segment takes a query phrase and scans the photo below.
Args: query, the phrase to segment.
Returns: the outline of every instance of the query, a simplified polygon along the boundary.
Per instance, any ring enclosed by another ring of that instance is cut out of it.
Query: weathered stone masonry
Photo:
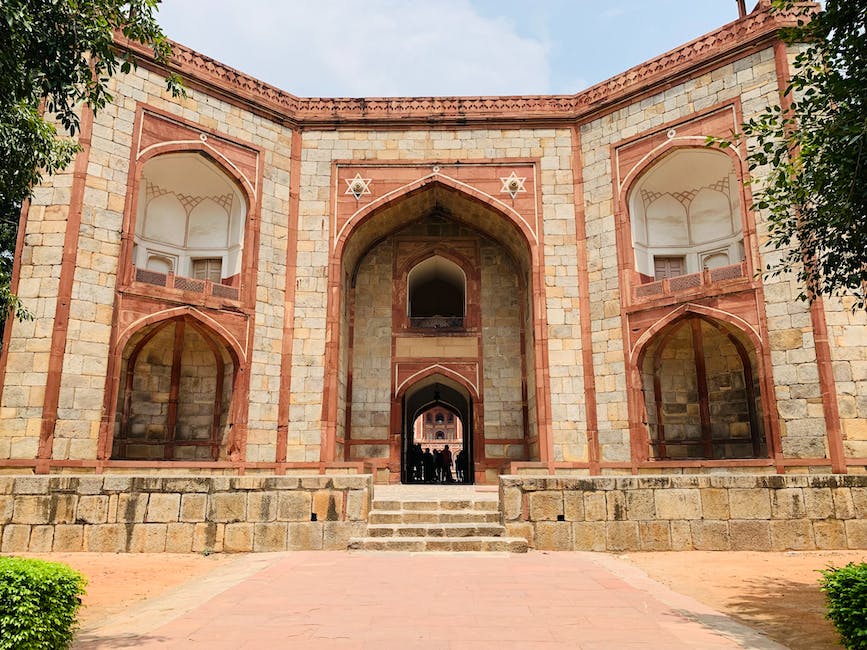
[[[749,550],[762,551],[867,548],[867,479],[862,476],[741,476],[716,474],[705,476],[567,478],[563,477],[502,477],[500,484],[500,509],[509,534],[526,537],[533,548],[551,550],[638,551],[697,550]]]
[[[345,550],[349,538],[361,534],[365,528],[372,494],[371,476],[241,477],[185,476],[109,476],[31,477],[0,477],[0,552],[249,552],[297,550]]]
[[[429,393],[454,395],[461,404],[473,482],[495,483],[502,474],[634,475],[715,472],[767,474],[864,473],[867,462],[867,318],[839,299],[803,305],[790,278],[761,279],[756,273],[768,263],[766,215],[752,210],[745,159],[748,144],[721,152],[704,147],[706,136],[723,136],[780,99],[794,54],[776,36],[791,17],[773,16],[761,6],[720,29],[573,96],[491,98],[307,99],[276,89],[177,44],[171,66],[187,79],[187,96],[173,99],[164,89],[164,71],[133,45],[140,67],[111,81],[116,102],[82,120],[82,151],[72,168],[45,180],[24,212],[13,286],[36,319],[7,326],[0,363],[0,467],[5,472],[135,472],[294,475],[341,472],[372,473],[378,482],[401,480],[409,406]],[[464,312],[426,325],[408,317],[407,276],[434,257],[453,263]]]

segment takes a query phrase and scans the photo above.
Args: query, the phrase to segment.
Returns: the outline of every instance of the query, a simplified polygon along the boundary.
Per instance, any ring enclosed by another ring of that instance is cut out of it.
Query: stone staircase
[[[527,540],[520,537],[505,537],[506,530],[500,523],[498,501],[490,495],[477,496],[463,492],[449,494],[450,487],[445,486],[420,495],[418,489],[408,490],[403,494],[393,490],[384,496],[374,496],[365,537],[349,539],[349,549],[372,551],[410,551],[414,552],[437,551],[490,551],[525,553],[528,547]]]

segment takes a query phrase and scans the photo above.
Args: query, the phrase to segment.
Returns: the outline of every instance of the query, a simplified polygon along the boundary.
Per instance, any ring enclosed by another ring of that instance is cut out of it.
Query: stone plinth
[[[93,552],[232,552],[346,549],[349,538],[364,533],[373,490],[371,475],[323,476],[256,476],[252,477],[190,476],[104,476],[0,476],[0,552],[88,551]]]
[[[526,535],[532,548],[550,550],[637,551],[664,550],[798,550],[867,548],[867,476],[841,475],[700,475],[688,476],[598,477],[594,478],[505,476],[500,479],[500,512],[509,535]]]

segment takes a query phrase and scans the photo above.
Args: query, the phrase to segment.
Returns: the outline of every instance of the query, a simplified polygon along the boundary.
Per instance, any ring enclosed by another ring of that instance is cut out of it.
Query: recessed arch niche
[[[229,284],[240,274],[245,224],[248,207],[244,195],[234,180],[218,165],[205,155],[193,152],[161,154],[147,161],[142,168],[136,213],[133,262],[137,267],[159,272]]]
[[[731,158],[723,152],[702,148],[676,148],[650,165],[631,187],[627,197],[636,269],[643,276],[659,279],[740,263],[744,257],[742,214],[738,179]]]
[[[749,337],[731,324],[702,315],[691,313],[670,323],[649,340],[639,357],[649,445],[649,459],[668,460],[764,458],[768,457],[768,444],[762,411],[761,386],[757,352]]]
[[[231,415],[239,362],[228,343],[217,333],[194,317],[178,316],[144,326],[130,337],[123,349],[111,459],[149,461],[165,460],[186,461],[216,461],[226,458],[229,432],[232,426]]]
[[[466,310],[466,275],[459,265],[439,255],[433,255],[413,266],[407,275],[407,314],[413,327],[462,327]]]

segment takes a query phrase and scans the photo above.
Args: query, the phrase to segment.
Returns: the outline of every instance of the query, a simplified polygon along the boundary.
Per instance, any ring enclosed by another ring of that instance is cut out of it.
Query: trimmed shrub
[[[820,581],[821,589],[826,595],[828,606],[827,616],[833,623],[841,637],[841,641],[845,648],[861,650],[867,649],[867,563],[856,564],[850,563],[842,568],[832,567],[821,572],[823,577]]]
[[[39,560],[13,557],[1,557],[0,562],[0,650],[61,650],[69,647],[72,641],[76,624],[76,613],[80,606],[86,580],[81,574],[63,564]]]

